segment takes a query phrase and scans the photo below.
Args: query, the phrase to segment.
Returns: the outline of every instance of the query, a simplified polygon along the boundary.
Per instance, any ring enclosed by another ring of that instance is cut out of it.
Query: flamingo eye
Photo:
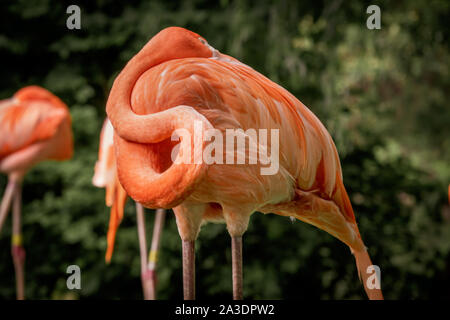
[[[207,45],[207,43],[204,39],[200,38],[198,38],[202,44]]]

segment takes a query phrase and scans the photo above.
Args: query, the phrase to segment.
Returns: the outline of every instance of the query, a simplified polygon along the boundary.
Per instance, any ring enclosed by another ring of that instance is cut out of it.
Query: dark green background
[[[127,61],[160,29],[174,25],[186,27],[204,36],[212,46],[239,59],[288,89],[319,116],[335,140],[341,158],[345,183],[352,201],[363,238],[375,264],[379,265],[385,297],[391,299],[450,299],[450,212],[446,190],[450,181],[449,34],[449,1],[439,1],[232,1],[90,1],[2,0],[0,7],[0,98],[10,97],[21,87],[31,84],[41,85],[62,98],[70,107],[75,138],[75,155],[71,161],[41,163],[28,174],[24,182],[24,239],[27,252],[26,269],[27,297],[33,299],[141,299],[139,256],[134,205],[128,202],[123,223],[118,232],[116,249],[110,266],[104,262],[109,211],[104,204],[104,190],[93,187],[91,182],[106,101],[112,81]],[[345,245],[322,231],[300,222],[292,223],[286,218],[256,213],[244,238],[244,293],[246,298],[319,299],[366,299],[352,256]],[[224,225],[208,225],[203,228],[197,243],[197,297],[231,298],[231,271],[230,240]],[[181,243],[171,211],[163,234],[158,273],[158,294],[163,299],[182,297]],[[10,254],[10,219],[0,236],[0,297],[7,300],[15,297],[13,265]],[[82,290],[66,290],[66,267],[72,264],[81,266]],[[382,30],[368,30],[366,8],[371,3],[381,7]],[[66,8],[70,3],[81,6],[81,30],[68,30]],[[6,176],[0,176],[0,190],[5,190]],[[148,211],[149,232],[154,213]]]

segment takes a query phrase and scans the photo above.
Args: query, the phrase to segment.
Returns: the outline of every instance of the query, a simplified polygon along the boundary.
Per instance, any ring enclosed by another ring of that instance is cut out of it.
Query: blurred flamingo
[[[29,86],[20,90],[10,99],[0,101],[0,171],[8,175],[8,183],[2,201],[0,211],[0,231],[6,218],[12,201],[13,201],[12,253],[15,268],[17,297],[20,301],[25,298],[24,269],[25,251],[22,244],[21,221],[21,183],[26,172],[37,163],[46,160],[66,160],[72,157],[73,151],[73,142],[69,109],[60,99],[45,89],[35,86]]]
[[[242,299],[242,237],[248,226],[250,215],[256,211],[296,218],[324,230],[347,244],[354,255],[360,277],[370,299],[382,299],[381,289],[368,287],[366,280],[370,280],[366,270],[372,263],[360,235],[349,198],[344,187],[339,157],[331,136],[316,116],[290,93],[250,67],[210,46],[204,38],[184,28],[170,27],[159,32],[128,63],[115,80],[107,102],[106,111],[115,131],[115,143],[119,179],[127,193],[136,201],[149,208],[173,208],[182,242],[184,299],[195,299],[195,278],[194,245],[202,223],[209,221],[224,221],[232,240],[233,299]],[[274,175],[262,175],[260,170],[263,165],[206,163],[203,159],[204,152],[211,151],[210,145],[201,135],[207,135],[213,127],[223,134],[228,129],[278,129],[280,144],[268,147],[268,153],[279,153],[279,170]],[[182,142],[172,140],[180,130],[191,133],[194,139],[180,137]],[[194,133],[200,128],[200,137]],[[172,160],[172,149],[176,149]]]
[[[114,130],[109,120],[105,118],[100,137],[99,154],[99,158],[95,166],[95,173],[92,182],[94,186],[106,188],[106,205],[111,208],[109,226],[107,234],[107,249],[105,257],[106,262],[110,263],[112,257],[117,230],[123,218],[124,208],[127,199],[127,195],[120,183],[117,177],[116,164],[113,142]],[[165,217],[165,210],[159,208],[156,213],[151,249],[147,262],[147,245],[145,228],[144,209],[141,204],[136,203],[138,234],[140,248],[141,270],[141,276],[144,298],[152,300],[156,298],[156,262],[160,239]]]

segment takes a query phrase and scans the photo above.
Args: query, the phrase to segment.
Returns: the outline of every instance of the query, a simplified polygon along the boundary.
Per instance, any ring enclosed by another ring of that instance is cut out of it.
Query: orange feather
[[[111,207],[109,225],[107,233],[107,248],[105,258],[106,262],[109,263],[112,257],[117,230],[123,218],[124,209],[127,198],[127,195],[120,183],[117,176],[116,162],[114,152],[113,139],[114,131],[110,122],[106,119],[103,125],[100,138],[99,154],[99,158],[95,166],[95,172],[92,182],[96,187],[106,187],[106,196],[105,201],[107,206]]]

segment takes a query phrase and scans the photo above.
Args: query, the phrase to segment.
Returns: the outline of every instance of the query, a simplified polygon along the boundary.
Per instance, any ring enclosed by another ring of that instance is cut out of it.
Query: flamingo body
[[[185,201],[204,203],[218,203],[223,207],[232,208],[247,207],[261,211],[267,211],[266,207],[274,210],[280,202],[282,209],[297,196],[296,190],[328,201],[330,206],[337,205],[340,215],[347,223],[341,224],[340,237],[347,243],[361,248],[362,244],[358,238],[358,233],[353,231],[354,215],[342,182],[342,175],[338,155],[331,137],[315,115],[287,91],[247,66],[227,59],[195,58],[187,58],[165,62],[149,70],[140,77],[135,86],[131,98],[132,110],[137,114],[153,114],[180,105],[189,105],[206,117],[213,127],[225,133],[227,128],[241,128],[245,130],[252,128],[280,130],[280,172],[274,175],[260,175],[260,166],[216,164],[210,165],[202,180]],[[167,141],[156,144],[149,144],[141,146],[149,154],[148,161],[157,170],[163,170],[171,166],[169,154],[174,144]],[[126,152],[119,152],[120,171],[126,177],[122,179],[129,189],[141,184],[135,182],[147,178],[144,172],[137,172],[136,176],[129,178],[135,164],[129,161],[130,155]],[[206,220],[224,219],[222,214],[214,206],[207,209]],[[141,201],[145,203],[145,197]]]
[[[7,174],[16,174],[23,175],[27,170],[40,161],[49,159],[58,160],[63,160],[71,158],[73,151],[73,144],[70,115],[67,106],[58,98],[46,90],[36,86],[29,86],[18,91],[12,99],[0,101],[0,171]]]

